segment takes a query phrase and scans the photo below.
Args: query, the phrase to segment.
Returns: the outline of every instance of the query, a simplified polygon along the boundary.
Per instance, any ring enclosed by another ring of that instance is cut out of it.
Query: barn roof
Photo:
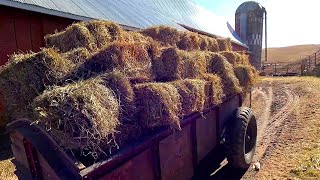
[[[246,46],[233,36],[228,27],[226,21],[190,0],[107,0],[1,0],[0,5],[2,5],[48,14],[78,20],[84,20],[97,19],[110,20],[118,23],[129,29],[141,29],[156,25],[168,25],[180,29],[189,29],[213,35],[224,37],[229,37],[234,42],[243,46]]]

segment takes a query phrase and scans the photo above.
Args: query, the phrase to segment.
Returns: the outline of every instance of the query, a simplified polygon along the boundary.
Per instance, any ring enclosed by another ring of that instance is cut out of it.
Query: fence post
[[[275,73],[274,74],[278,73],[277,72],[277,68],[276,70],[277,66],[277,65],[276,62],[274,68],[275,66],[275,71],[274,69]]]
[[[315,67],[317,64],[317,53],[315,53]]]
[[[308,69],[312,68],[311,67],[311,57],[309,55],[309,68]]]

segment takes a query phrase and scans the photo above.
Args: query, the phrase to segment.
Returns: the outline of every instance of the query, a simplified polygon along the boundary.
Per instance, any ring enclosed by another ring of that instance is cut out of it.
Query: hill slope
[[[284,47],[274,48],[268,48],[268,58],[269,62],[288,62],[295,61],[305,56],[310,55],[313,53],[314,53],[320,49],[320,44],[316,45],[315,44],[311,44],[309,45],[300,45]],[[263,49],[262,58],[264,61],[264,51]]]

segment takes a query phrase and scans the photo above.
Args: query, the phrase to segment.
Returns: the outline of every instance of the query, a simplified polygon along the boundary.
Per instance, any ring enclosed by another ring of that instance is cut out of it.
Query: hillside
[[[314,44],[310,44],[312,45],[300,45],[284,47],[272,48],[268,48],[268,58],[269,62],[289,62],[294,61],[300,59],[300,57],[305,57],[303,56],[309,55],[315,52],[320,49],[320,44],[316,45]],[[264,51],[263,49],[262,58],[264,61]]]

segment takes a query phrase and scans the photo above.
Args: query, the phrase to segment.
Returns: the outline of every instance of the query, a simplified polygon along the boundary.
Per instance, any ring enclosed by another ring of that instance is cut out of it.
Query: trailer
[[[44,129],[36,125],[29,125],[33,122],[27,119],[20,119],[7,125],[7,129],[10,134],[12,149],[18,169],[24,173],[25,177],[29,177],[33,179],[137,179],[157,179],[188,179],[192,178],[200,162],[213,150],[221,144],[224,144],[228,161],[233,167],[244,169],[249,167],[255,152],[257,132],[257,127],[256,120],[250,108],[242,107],[243,101],[243,97],[239,94],[225,99],[221,105],[211,107],[200,113],[194,113],[181,121],[181,131],[176,131],[169,129],[160,129],[146,137],[142,137],[137,141],[130,144],[120,150],[109,158],[87,166],[80,162],[71,154],[61,150]]]

